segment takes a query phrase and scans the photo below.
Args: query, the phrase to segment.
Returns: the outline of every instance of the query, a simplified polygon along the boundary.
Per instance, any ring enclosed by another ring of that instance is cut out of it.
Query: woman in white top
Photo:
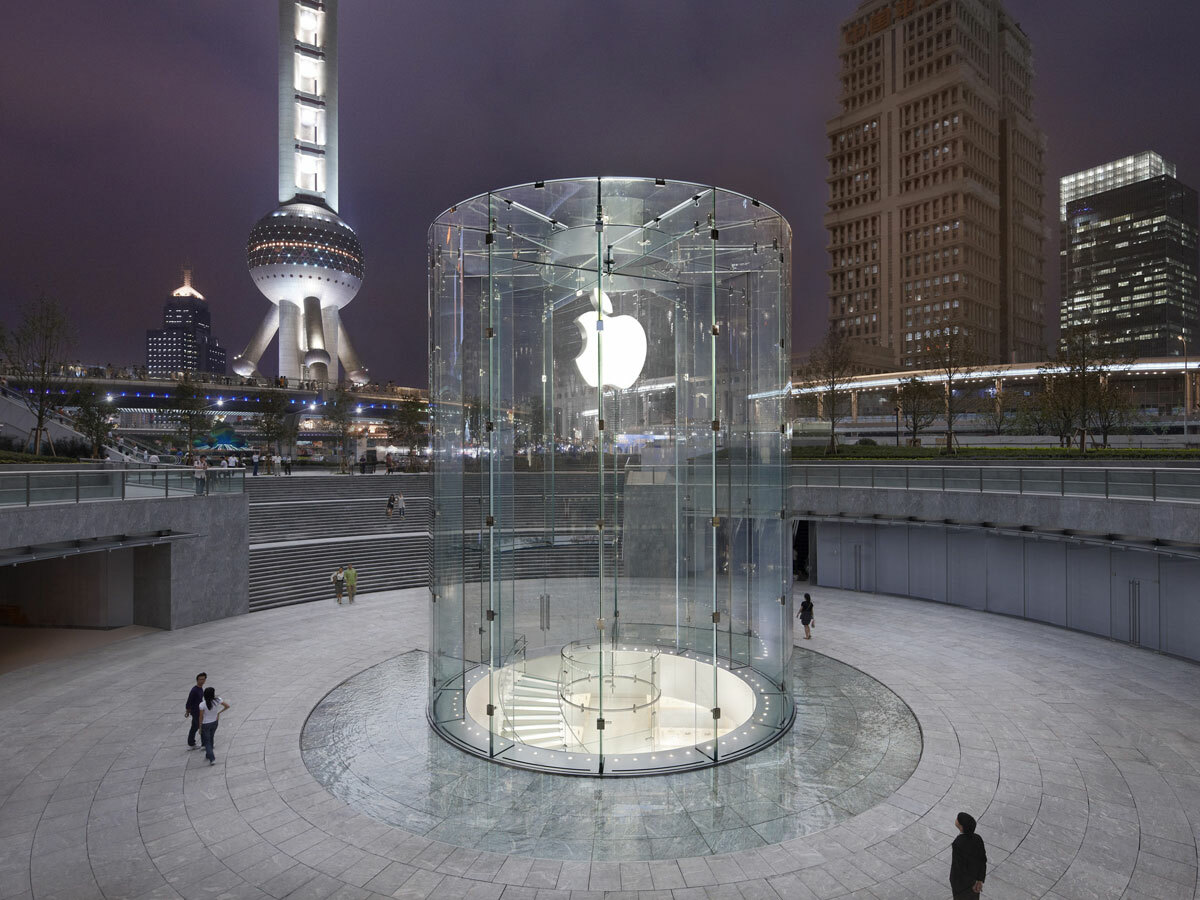
[[[206,756],[210,765],[215,765],[214,740],[221,712],[229,708],[229,704],[215,695],[215,690],[211,687],[204,689],[203,700],[200,706],[201,718],[201,737]]]

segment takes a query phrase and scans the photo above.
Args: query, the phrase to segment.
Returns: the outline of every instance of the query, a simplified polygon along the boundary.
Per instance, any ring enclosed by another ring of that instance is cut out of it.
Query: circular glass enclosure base
[[[792,710],[779,711],[790,700],[752,669],[713,665],[709,658],[650,644],[576,641],[497,668],[478,666],[465,674],[465,708],[460,716],[431,725],[444,737],[465,751],[509,765],[542,771],[595,776],[642,775],[702,768],[751,754],[779,739],[793,724]]]
[[[425,703],[429,657],[416,650],[385,661],[347,679],[319,702],[302,729],[300,743],[304,765],[320,784],[355,811],[422,837],[469,849],[556,860],[648,860],[711,855],[761,848],[827,829],[886,801],[912,774],[922,754],[921,729],[909,708],[887,687],[848,665],[813,652],[798,651],[791,667],[797,707],[794,726],[779,741],[752,756],[700,771],[627,778],[567,778],[495,764],[454,747],[427,727]]]

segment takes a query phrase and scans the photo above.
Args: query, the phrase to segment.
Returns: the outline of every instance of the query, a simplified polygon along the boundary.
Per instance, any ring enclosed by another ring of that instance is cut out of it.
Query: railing
[[[139,467],[116,469],[49,470],[45,469],[11,470],[0,472],[0,507],[23,506],[120,500],[156,499],[245,492],[245,469],[210,469],[200,478],[196,478],[193,469],[187,467],[153,468]]]
[[[791,465],[792,486],[921,490],[1097,498],[1195,503],[1200,502],[1200,469],[1174,468],[954,466],[863,465]]]

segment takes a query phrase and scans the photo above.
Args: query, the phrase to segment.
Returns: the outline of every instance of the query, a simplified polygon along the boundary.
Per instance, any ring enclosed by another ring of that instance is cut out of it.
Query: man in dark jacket
[[[197,749],[196,736],[201,724],[200,704],[203,698],[203,691],[207,673],[201,672],[196,679],[196,684],[190,689],[185,708],[185,718],[190,716],[192,720],[187,741],[189,750]]]
[[[984,843],[981,837],[975,833],[977,821],[966,812],[959,812],[954,823],[960,834],[953,840],[950,883],[954,900],[975,900],[981,894],[985,878],[987,858]]]

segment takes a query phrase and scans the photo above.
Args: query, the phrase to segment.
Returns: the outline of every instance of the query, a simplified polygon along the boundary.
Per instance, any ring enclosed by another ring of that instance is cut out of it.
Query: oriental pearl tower
[[[340,319],[340,311],[358,293],[364,273],[362,248],[355,233],[338,215],[338,177],[337,0],[279,0],[278,172],[279,206],[253,226],[247,245],[248,268],[256,286],[273,304],[244,351],[233,360],[233,370],[244,377],[257,376],[260,358],[277,331],[279,336],[279,375],[294,381],[337,382],[339,359],[349,381],[361,385],[369,380]]]

